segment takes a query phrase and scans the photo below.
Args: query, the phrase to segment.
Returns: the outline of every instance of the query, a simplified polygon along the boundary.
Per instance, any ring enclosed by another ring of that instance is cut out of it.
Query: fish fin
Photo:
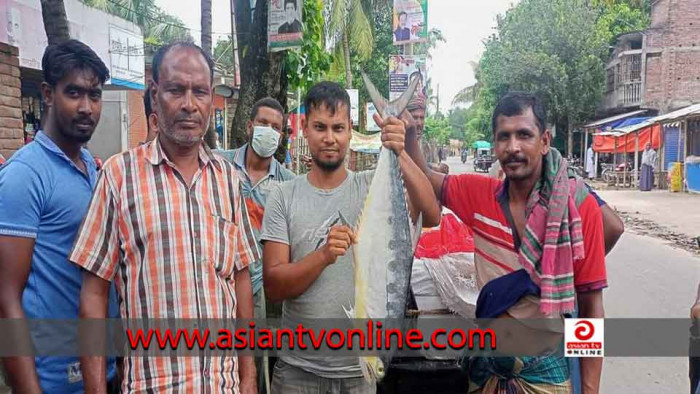
[[[378,112],[382,118],[386,117],[386,110],[389,105],[386,99],[382,96],[366,74],[362,70],[361,73],[362,79],[369,94],[370,98]]]
[[[347,316],[347,317],[351,319],[355,317],[354,314],[354,308],[351,306],[350,305],[347,309],[344,305],[343,308],[343,309]]]

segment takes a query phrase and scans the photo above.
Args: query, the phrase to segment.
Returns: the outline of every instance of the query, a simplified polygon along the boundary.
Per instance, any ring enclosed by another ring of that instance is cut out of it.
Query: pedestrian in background
[[[654,181],[654,173],[657,165],[658,157],[656,151],[652,148],[651,143],[647,143],[642,158],[642,163],[640,185],[640,191],[649,191],[653,189]]]

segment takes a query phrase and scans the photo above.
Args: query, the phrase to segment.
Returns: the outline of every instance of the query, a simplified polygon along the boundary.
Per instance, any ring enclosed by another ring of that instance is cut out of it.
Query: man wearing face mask
[[[237,171],[242,188],[242,194],[246,204],[256,240],[260,242],[259,238],[265,205],[269,191],[278,183],[292,179],[296,175],[287,169],[273,157],[281,142],[282,132],[284,125],[284,112],[280,103],[273,98],[267,97],[256,102],[251,112],[250,118],[247,122],[247,131],[249,142],[234,150],[215,152],[233,163]],[[262,286],[262,260],[253,262],[249,267],[254,297],[255,309],[254,314],[255,318],[266,318],[265,298]]]

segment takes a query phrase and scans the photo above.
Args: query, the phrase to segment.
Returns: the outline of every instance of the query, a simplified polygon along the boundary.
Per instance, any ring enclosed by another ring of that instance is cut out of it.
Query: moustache
[[[201,123],[201,118],[197,116],[193,116],[186,114],[177,114],[174,119],[174,123],[185,122],[190,122]]]
[[[511,156],[507,158],[506,159],[506,160],[501,164],[506,165],[513,163],[527,163],[527,159],[525,157],[519,156]]]
[[[80,118],[75,118],[73,121],[74,124],[83,124],[93,126],[95,125],[95,121],[89,117],[78,117]]]

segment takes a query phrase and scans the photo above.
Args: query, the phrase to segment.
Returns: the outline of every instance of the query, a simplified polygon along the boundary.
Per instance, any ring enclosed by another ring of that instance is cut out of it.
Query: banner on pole
[[[373,118],[374,114],[378,113],[374,103],[366,103],[366,121],[365,126],[366,124],[366,130],[369,131],[376,132],[381,130]]]
[[[303,29],[302,18],[303,0],[270,0],[268,16],[268,46],[271,51],[277,51],[301,47],[303,40]]]
[[[402,93],[408,89],[409,84],[413,77],[419,78],[419,83],[415,93],[426,95],[426,86],[425,82],[427,78],[426,57],[417,55],[413,56],[407,56],[395,55],[390,57],[389,62],[389,90],[389,99],[394,100],[399,97]]]
[[[348,94],[350,98],[351,108],[351,118],[353,123],[353,127],[359,127],[359,90],[355,89],[346,89]]]
[[[395,45],[401,45],[427,41],[428,35],[427,21],[428,13],[428,7],[427,0],[394,0],[393,33],[393,40]]]

